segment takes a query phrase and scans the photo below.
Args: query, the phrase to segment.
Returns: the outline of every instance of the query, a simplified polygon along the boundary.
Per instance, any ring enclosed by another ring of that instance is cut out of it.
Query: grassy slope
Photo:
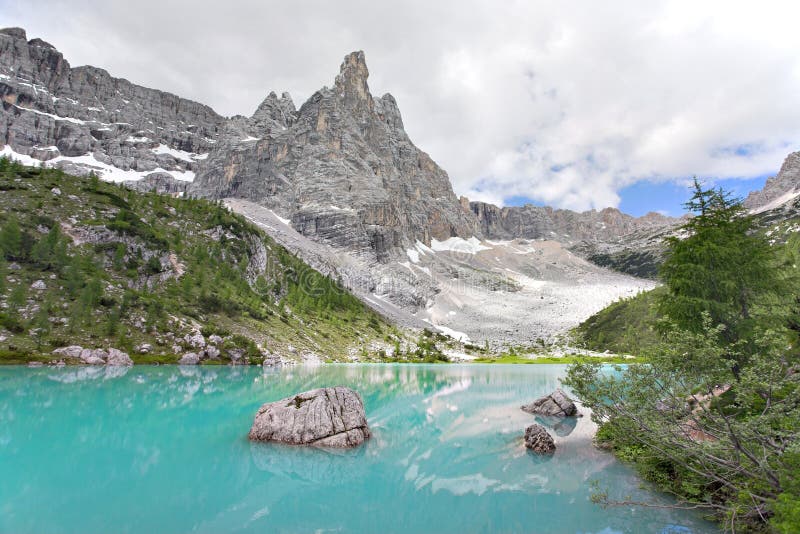
[[[664,292],[663,286],[658,288],[616,301],[581,323],[573,332],[578,344],[593,351],[610,351],[614,353],[638,355],[642,350],[652,346],[659,340],[654,327],[658,317],[654,304]]]
[[[628,354],[639,354],[641,350],[652,346],[658,339],[653,326],[659,317],[655,309],[656,300],[665,293],[664,288],[657,288],[649,292],[641,293],[633,297],[617,301],[590,317],[573,331],[577,344],[591,350]],[[795,210],[798,215],[775,212],[769,212],[759,215],[758,224],[776,246],[785,245],[784,250],[785,259],[788,265],[800,265],[800,206]]]
[[[0,160],[0,261],[0,362],[11,363],[51,359],[52,348],[73,344],[89,347],[115,347],[129,352],[136,362],[174,362],[187,347],[173,348],[177,340],[197,326],[207,335],[217,333],[226,337],[225,348],[244,347],[257,363],[261,357],[253,341],[273,353],[291,356],[310,351],[325,359],[345,359],[349,350],[364,359],[381,357],[374,348],[380,342],[387,346],[402,335],[360,301],[286,251],[244,219],[211,202],[137,193],[119,186],[70,176],[58,170],[26,168]],[[248,265],[261,244],[266,255],[266,271],[248,281]],[[150,355],[135,355],[134,347],[147,342],[155,347]],[[39,280],[47,287],[41,291],[30,287]]]

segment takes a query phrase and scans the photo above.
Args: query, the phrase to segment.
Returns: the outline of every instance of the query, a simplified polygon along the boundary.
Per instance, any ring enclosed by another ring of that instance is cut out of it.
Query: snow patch
[[[194,162],[195,154],[191,153],[181,150],[175,149],[163,144],[159,144],[157,147],[150,150],[155,154],[168,154],[176,159],[188,162]]]
[[[417,250],[413,249],[408,249],[407,248],[406,253],[412,263],[416,264],[419,263],[419,253]]]
[[[20,110],[25,111],[31,112],[36,114],[49,117],[57,121],[65,121],[83,125],[86,124],[86,121],[69,117],[62,117],[52,114],[36,110],[31,108],[27,108],[16,105],[12,105]]]
[[[130,136],[126,138],[125,142],[132,143],[141,143],[148,142],[151,140],[147,137],[142,137]]]
[[[435,239],[431,239],[431,249],[438,252],[447,251],[474,254],[484,250],[488,250],[492,249],[481,244],[481,242],[474,236],[466,240],[459,237],[452,237],[444,241],[439,241]]]
[[[25,165],[34,166],[56,167],[59,162],[69,162],[81,166],[87,170],[95,172],[101,179],[111,182],[119,182],[131,180],[135,181],[143,178],[153,172],[160,172],[169,174],[178,180],[190,182],[194,180],[196,174],[191,171],[171,171],[161,168],[157,168],[152,171],[143,171],[125,170],[109,165],[98,160],[91,153],[80,156],[59,156],[44,162],[23,154],[15,152],[8,144],[0,151],[0,155],[9,157]]]

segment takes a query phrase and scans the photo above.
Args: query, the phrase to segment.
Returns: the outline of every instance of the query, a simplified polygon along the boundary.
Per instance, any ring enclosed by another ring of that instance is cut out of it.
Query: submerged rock
[[[578,415],[578,411],[576,406],[563,390],[557,388],[554,392],[538,399],[527,405],[523,405],[521,409],[526,412],[533,414],[562,417]]]
[[[342,448],[358,446],[371,436],[362,401],[357,392],[345,387],[335,387],[312,390],[274,402],[264,404],[258,411],[249,434],[250,439],[256,441],[272,441],[297,445],[307,445]]]
[[[552,453],[556,449],[554,441],[552,437],[542,425],[534,424],[526,428],[524,439],[526,447],[538,453]]]

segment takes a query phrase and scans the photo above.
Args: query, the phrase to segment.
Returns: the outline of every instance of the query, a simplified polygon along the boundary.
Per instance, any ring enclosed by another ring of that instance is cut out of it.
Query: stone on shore
[[[178,363],[180,365],[198,365],[200,361],[200,357],[197,353],[187,352],[180,359]]]
[[[79,358],[83,350],[83,347],[76,345],[61,347],[54,350],[51,352],[54,354],[70,358]]]
[[[90,365],[105,365],[108,354],[105,350],[101,349],[83,349],[80,353],[79,358],[81,362]]]
[[[109,348],[108,355],[106,361],[107,365],[112,366],[132,366],[133,362],[129,355],[122,351],[115,348]]]
[[[274,402],[264,404],[258,411],[249,434],[250,439],[256,441],[270,441],[296,445],[305,445],[341,448],[355,447],[363,443],[370,435],[362,400],[357,392],[345,387],[333,387],[308,391]]]
[[[523,405],[521,409],[526,412],[538,415],[562,417],[578,415],[578,411],[576,406],[572,400],[566,395],[564,391],[559,388],[552,393],[544,396],[527,405]]]
[[[552,437],[542,425],[534,424],[526,428],[524,439],[526,448],[538,453],[553,453],[556,449],[554,441]]]

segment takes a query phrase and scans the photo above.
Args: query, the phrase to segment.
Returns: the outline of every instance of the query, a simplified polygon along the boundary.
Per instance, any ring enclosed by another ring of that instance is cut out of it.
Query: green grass
[[[326,360],[344,360],[351,350],[367,350],[376,340],[404,335],[332,279],[318,273],[243,218],[215,202],[135,192],[121,186],[73,176],[56,169],[27,168],[0,157],[0,293],[0,302],[8,305],[0,315],[0,363],[22,363],[35,360],[50,361],[53,348],[74,344],[95,348],[116,347],[129,353],[136,363],[174,363],[177,359],[173,345],[193,328],[202,327],[205,332],[225,332],[232,341],[226,341],[226,348],[239,347],[257,355],[256,343],[275,354],[289,356],[311,351]],[[266,268],[255,276],[249,267],[260,250],[266,257]],[[154,346],[152,354],[140,355],[133,349],[143,342]],[[30,285],[41,279],[47,289],[33,290]],[[184,273],[178,275],[175,262]]]
[[[607,350],[617,354],[640,354],[658,343],[659,337],[655,325],[659,317],[655,308],[656,302],[665,291],[663,287],[658,287],[650,291],[640,293],[634,296],[616,301],[587,319],[572,331],[578,345],[594,351],[602,352]]]

